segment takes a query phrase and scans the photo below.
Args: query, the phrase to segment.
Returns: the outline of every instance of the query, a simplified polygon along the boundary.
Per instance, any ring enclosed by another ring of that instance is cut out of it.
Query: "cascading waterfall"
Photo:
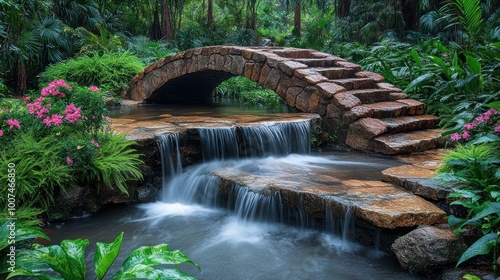
[[[278,192],[270,194],[262,194],[251,191],[247,188],[242,186],[234,185],[231,189],[229,196],[229,201],[228,208],[233,209],[239,220],[246,221],[253,221],[274,223],[283,221],[283,210],[281,198]]]
[[[273,156],[277,155],[281,156],[293,153],[302,154],[310,154],[310,122],[291,122],[289,123],[277,123],[270,125],[241,127],[241,130],[243,139],[242,141],[244,149],[245,150],[240,152],[248,157],[254,157]]]
[[[335,217],[333,211],[331,203],[327,203],[325,209],[326,213],[325,214],[325,227],[326,231],[331,233],[336,234],[342,237],[342,240],[349,240],[349,237],[353,235],[354,231],[354,221],[352,215],[352,207],[343,207],[341,210],[342,215],[339,217]]]
[[[236,135],[236,128],[198,128],[199,133],[202,147],[203,160],[206,162],[213,160],[238,159],[239,152]]]
[[[162,170],[162,174],[163,186],[165,186],[167,181],[171,178],[178,174],[181,174],[182,170],[181,158],[180,154],[179,145],[179,136],[178,132],[173,134],[166,134],[160,135],[160,139],[157,143],[159,148],[161,158]]]
[[[300,122],[270,123],[266,125],[231,128],[200,128],[199,132],[203,157],[205,163],[182,170],[180,159],[178,134],[162,135],[158,144],[160,148],[163,168],[163,192],[161,200],[166,203],[198,204],[213,207],[220,206],[220,178],[210,173],[214,170],[239,164],[242,158],[276,156],[284,156],[292,153],[305,154],[310,153],[310,122]],[[285,222],[290,222],[302,228],[313,226],[315,220],[302,209],[283,209],[280,193],[267,190],[260,192],[236,184],[231,186],[227,200],[227,207],[232,210],[240,221],[255,221],[268,223]],[[353,226],[350,209],[345,209],[345,218],[341,219],[333,217],[331,206],[327,205],[325,224],[327,231],[341,235],[345,241],[352,232]],[[295,221],[291,221],[292,216]]]

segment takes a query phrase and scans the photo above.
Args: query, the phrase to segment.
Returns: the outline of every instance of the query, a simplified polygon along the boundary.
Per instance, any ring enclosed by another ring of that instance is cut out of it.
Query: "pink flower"
[[[52,119],[50,117],[46,117],[42,122],[44,124],[48,127],[52,125]]]
[[[20,122],[18,120],[14,119],[10,119],[6,121],[9,126],[9,129],[13,129],[14,127],[18,127],[16,128],[20,129]]]
[[[4,133],[3,130],[0,130],[0,137],[2,137]]]
[[[88,90],[94,92],[100,92],[100,88],[97,87],[97,86],[91,85],[93,86],[88,87]]]
[[[31,98],[31,96],[27,96],[22,99],[24,101],[29,101]]]
[[[470,137],[470,135],[467,131],[463,131],[462,136],[463,139],[466,139]]]
[[[97,143],[99,142],[97,142],[93,139],[92,138],[91,142],[93,145],[99,148],[101,146]]]
[[[68,165],[72,165],[74,162],[69,156],[67,156],[66,161]]]
[[[484,117],[481,113],[479,116],[475,118],[475,121],[479,122],[477,123],[482,123],[486,121],[484,118]]]
[[[62,124],[63,120],[63,116],[58,114],[53,114],[51,120],[53,125],[56,126],[60,126],[58,125]]]
[[[457,141],[461,139],[461,135],[459,133],[455,133],[450,136],[452,142]]]
[[[469,124],[465,124],[464,127],[464,128],[468,130],[472,130],[474,127],[475,126],[471,123],[467,123]]]
[[[112,120],[109,116],[105,116],[105,120],[108,122],[111,122]]]
[[[494,132],[497,133],[499,133],[500,131],[500,123],[496,123],[498,124],[495,124],[494,128]]]
[[[77,107],[72,103],[68,105],[67,106],[64,112],[66,120],[71,123],[75,123],[77,121],[81,118],[81,107]]]

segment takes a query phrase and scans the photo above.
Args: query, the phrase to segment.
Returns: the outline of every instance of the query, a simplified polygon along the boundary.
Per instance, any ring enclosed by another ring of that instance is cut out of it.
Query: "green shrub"
[[[125,52],[106,52],[101,55],[95,52],[91,52],[83,54],[75,58],[64,61],[60,63],[49,66],[44,72],[40,74],[40,83],[45,84],[54,79],[63,79],[69,82],[73,82],[79,85],[93,85],[111,92],[114,96],[118,95],[124,90],[128,88],[131,79],[144,68],[143,62],[137,57],[127,51]]]
[[[216,90],[216,96],[218,97],[233,98],[238,99],[248,104],[255,105],[260,105],[265,106],[269,108],[276,108],[284,105],[286,103],[284,101],[278,94],[271,90],[263,87],[252,81],[242,76],[238,76],[229,79],[225,81],[218,86]]]
[[[462,142],[457,147],[446,155],[442,167],[438,170],[439,176],[443,181],[454,184],[457,188],[452,191],[448,198],[452,200],[451,205],[459,205],[467,209],[467,217],[448,216],[449,225],[456,228],[454,233],[462,233],[471,232],[483,235],[467,249],[458,261],[457,266],[473,257],[492,253],[492,270],[497,271],[497,258],[500,251],[500,119],[500,102],[488,104],[493,108],[475,118],[472,122],[465,124],[462,131],[451,136],[452,140]]]

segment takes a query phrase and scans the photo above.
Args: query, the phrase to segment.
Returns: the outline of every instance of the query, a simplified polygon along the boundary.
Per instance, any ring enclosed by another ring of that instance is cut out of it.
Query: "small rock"
[[[405,269],[419,273],[429,273],[443,266],[450,264],[455,263],[467,248],[467,245],[456,235],[449,229],[441,229],[431,226],[418,228],[396,240],[391,247],[402,267]]]

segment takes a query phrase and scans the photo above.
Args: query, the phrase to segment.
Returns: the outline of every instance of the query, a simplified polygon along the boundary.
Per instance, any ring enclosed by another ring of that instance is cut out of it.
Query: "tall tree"
[[[214,25],[213,8],[213,0],[208,0],[207,15],[207,23],[209,26],[213,26]]]

